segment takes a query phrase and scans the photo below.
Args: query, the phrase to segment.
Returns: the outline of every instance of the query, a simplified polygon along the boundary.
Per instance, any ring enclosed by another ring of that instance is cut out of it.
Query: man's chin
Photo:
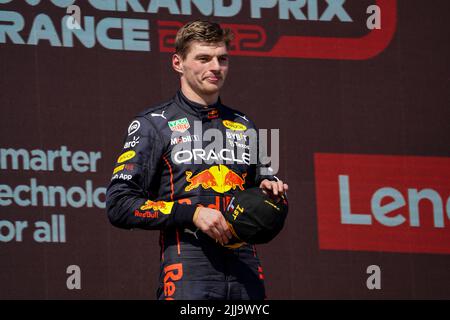
[[[202,91],[204,94],[211,95],[219,93],[220,90],[222,86],[222,84],[209,84],[204,86],[203,85]]]

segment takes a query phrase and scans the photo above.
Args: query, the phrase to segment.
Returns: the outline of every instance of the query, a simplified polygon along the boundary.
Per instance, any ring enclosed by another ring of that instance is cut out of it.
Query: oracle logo
[[[450,254],[450,158],[402,156],[367,155],[335,154],[315,153],[316,200],[318,221],[319,245],[321,249],[431,253]]]

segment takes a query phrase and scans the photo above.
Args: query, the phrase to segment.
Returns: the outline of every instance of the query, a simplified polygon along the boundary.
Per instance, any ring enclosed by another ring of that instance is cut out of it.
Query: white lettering
[[[0,148],[0,170],[10,169],[15,170],[51,171],[55,171],[55,164],[58,160],[60,168],[65,172],[70,172],[74,171],[83,173],[88,171],[93,172],[97,172],[97,161],[102,158],[101,152],[91,152],[77,151],[73,153],[67,149],[67,146],[61,146],[59,150],[45,150],[36,149],[29,151],[22,149],[17,150],[10,148],[8,149]]]
[[[377,290],[381,289],[381,270],[379,266],[377,265],[370,265],[369,267],[368,265],[366,272],[367,274],[371,274],[366,281],[366,285],[369,290],[377,289]]]
[[[75,289],[80,290],[81,288],[81,268],[77,265],[71,265],[67,267],[66,272],[66,273],[71,275],[66,279],[66,285],[69,290],[71,290]]]
[[[419,211],[419,202],[424,199],[428,200],[432,203],[434,218],[434,226],[437,228],[444,228],[444,209],[442,200],[439,194],[435,190],[431,189],[424,189],[418,192],[417,189],[408,189],[408,201],[410,213],[410,226],[416,227],[420,226]]]
[[[197,161],[202,160],[204,161],[215,160],[219,162],[225,161],[229,161],[233,162],[238,163],[250,164],[250,154],[243,152],[239,154],[242,158],[237,158],[234,150],[222,149],[217,153],[212,149],[206,154],[205,149],[194,149],[190,150],[183,150],[175,152],[173,159],[175,163],[191,163],[192,160]]]
[[[403,194],[397,189],[390,187],[383,187],[376,190],[371,198],[370,203],[371,214],[357,213],[352,213],[350,201],[351,197],[349,180],[349,176],[345,175],[339,175],[339,189],[341,220],[341,224],[368,225],[372,225],[372,216],[382,225],[390,227],[398,226],[404,223],[408,219],[400,212],[395,215],[391,213],[402,208],[409,208],[409,224],[412,228],[421,226],[419,204],[424,200],[428,200],[431,205],[433,215],[433,224],[435,228],[445,228],[444,216],[446,210],[448,219],[450,220],[450,196],[446,201],[446,205],[444,208],[444,201],[438,192],[429,188],[420,190],[409,188],[407,194],[407,201]],[[387,198],[393,199],[388,203],[384,200]]]
[[[368,225],[372,225],[372,220],[370,215],[366,214],[357,214],[351,213],[350,194],[349,181],[349,177],[346,175],[339,175],[339,193],[340,197],[341,217],[341,224],[351,224]]]
[[[251,13],[251,18],[255,18],[259,19],[262,18],[262,9],[270,9],[274,8],[278,5],[279,18],[285,20],[290,19],[291,15],[295,20],[310,20],[315,21],[319,19],[320,21],[332,21],[335,17],[342,22],[351,22],[353,21],[343,6],[346,0],[325,0],[327,6],[319,18],[318,0],[267,0],[263,1],[257,0],[253,0],[250,7]]]
[[[7,220],[0,220],[0,242],[9,242],[13,240],[14,239],[18,242],[22,242],[23,238],[22,234],[24,229],[28,227],[28,222],[26,221],[15,221],[15,223],[13,223]]]
[[[89,169],[89,159],[88,155],[84,152],[80,151],[78,151],[74,153],[72,159],[72,164],[74,168],[75,171],[80,172],[87,172]]]
[[[139,141],[140,137],[137,137],[133,136],[133,140],[131,141],[126,142],[124,145],[124,149],[130,148],[134,148],[138,143],[139,145]]]
[[[74,186],[67,189],[62,186],[52,186],[38,185],[37,180],[32,178],[29,185],[19,185],[13,188],[7,185],[0,185],[0,206],[8,206],[14,203],[18,206],[23,207],[32,206],[57,207],[69,207],[79,208],[85,206],[90,208],[94,206],[100,208],[105,208],[105,202],[102,198],[106,195],[106,187],[93,188],[93,184],[91,180],[86,180],[84,187]],[[122,179],[129,180],[132,176],[123,175]]]
[[[381,29],[381,10],[379,6],[375,5],[369,5],[366,11],[367,14],[372,14],[367,18],[366,25],[369,30],[380,29]]]
[[[399,214],[393,217],[391,216],[386,216],[390,213],[404,206],[405,204],[405,200],[402,195],[399,191],[393,188],[381,188],[376,191],[373,196],[371,200],[371,209],[377,221],[384,225],[393,227],[400,225],[406,221],[406,220],[403,216]],[[383,198],[388,197],[394,200],[388,204],[381,205]]]
[[[33,238],[36,242],[43,243],[51,242],[56,243],[62,243],[66,242],[65,219],[64,215],[51,215],[51,223],[44,221],[38,221],[34,223],[35,228],[36,228],[33,234]]]

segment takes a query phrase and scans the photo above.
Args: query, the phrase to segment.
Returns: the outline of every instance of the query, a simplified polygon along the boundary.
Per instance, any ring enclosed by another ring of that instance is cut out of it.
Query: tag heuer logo
[[[168,125],[172,131],[176,131],[183,132],[190,128],[190,125],[187,118],[177,119],[179,120],[170,121],[169,120]]]

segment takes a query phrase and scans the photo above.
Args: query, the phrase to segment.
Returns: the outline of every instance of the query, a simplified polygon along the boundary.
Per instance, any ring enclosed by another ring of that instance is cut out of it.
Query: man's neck
[[[217,102],[219,95],[219,93],[208,95],[207,96],[198,94],[189,88],[183,87],[182,86],[181,90],[184,96],[190,100],[197,103],[204,105],[206,108],[208,105],[212,105]]]

